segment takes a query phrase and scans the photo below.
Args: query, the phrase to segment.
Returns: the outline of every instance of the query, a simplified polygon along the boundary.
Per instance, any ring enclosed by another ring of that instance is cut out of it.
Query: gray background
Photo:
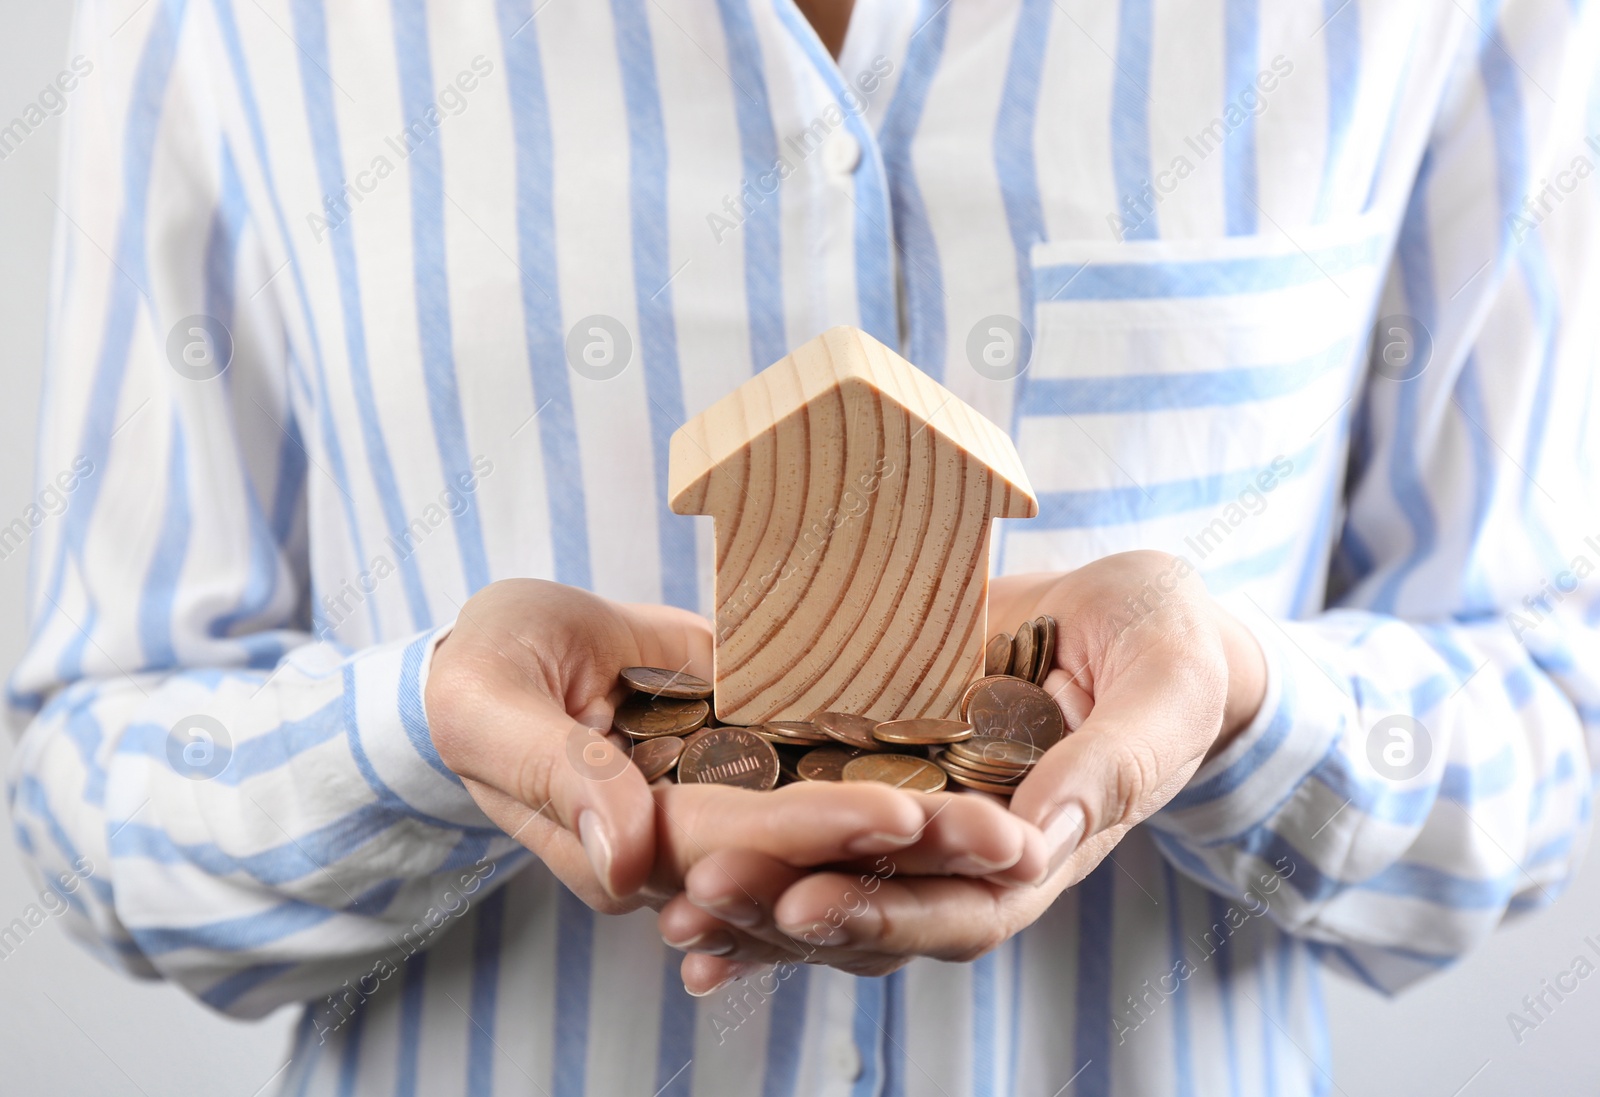
[[[1468,962],[1391,1002],[1331,977],[1328,982],[1335,1051],[1333,1092],[1359,1097],[1396,1094],[1441,1096],[1600,1094],[1600,978],[1588,980],[1519,1046],[1511,1035],[1506,1015],[1546,980],[1569,968],[1588,934],[1600,936],[1600,871],[1586,868],[1556,906],[1499,934]],[[134,983],[110,972],[78,948],[53,920],[0,963],[0,1089],[15,1097],[118,1097],[140,1093],[253,1097],[284,1067],[291,1010],[250,1026],[219,1018],[168,986]],[[30,498],[50,237],[62,115],[46,123],[0,164],[0,489],[0,515],[18,514]],[[57,73],[65,56],[71,6],[68,0],[0,0],[0,126],[11,119]],[[0,563],[0,667],[8,672],[22,651],[25,565],[20,554]],[[12,842],[0,838],[0,924],[11,922],[36,895]],[[0,732],[0,765],[10,765],[12,738]],[[119,0],[130,13],[139,0]]]

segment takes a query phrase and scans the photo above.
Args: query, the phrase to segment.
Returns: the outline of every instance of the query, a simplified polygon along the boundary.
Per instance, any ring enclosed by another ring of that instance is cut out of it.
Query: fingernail
[[[683,942],[676,942],[664,939],[665,943],[671,948],[688,953],[696,953],[714,956],[725,955],[734,951],[737,944],[730,934],[720,930],[709,930]]]
[[[921,830],[911,835],[902,835],[879,832],[875,832],[853,839],[845,845],[846,852],[856,855],[879,854],[901,849],[913,844],[921,837]]]
[[[580,842],[593,869],[605,890],[615,898],[611,880],[611,870],[613,855],[611,843],[596,812],[587,809],[579,815],[578,824]]]
[[[1016,856],[1004,861],[991,861],[971,853],[964,853],[951,860],[948,867],[953,874],[976,876],[985,876],[1003,871],[1015,865],[1022,855],[1020,850]]]
[[[760,925],[764,919],[759,906],[753,901],[739,896],[725,897],[715,900],[701,901],[690,895],[690,901],[697,907],[733,925],[748,928]]]
[[[1068,804],[1061,808],[1043,830],[1049,857],[1046,879],[1053,874],[1078,847],[1081,842],[1085,828],[1085,813],[1077,804]]]
[[[690,990],[685,983],[685,991],[691,996],[699,998],[707,997],[716,993],[734,982],[768,966],[760,963],[742,962],[732,965],[732,973],[709,989],[699,992]]]

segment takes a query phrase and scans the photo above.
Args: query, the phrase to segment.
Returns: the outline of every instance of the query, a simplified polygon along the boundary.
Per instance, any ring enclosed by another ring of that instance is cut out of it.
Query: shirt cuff
[[[405,640],[372,648],[345,664],[345,696],[352,747],[358,767],[387,808],[435,825],[499,830],[483,813],[458,776],[445,765],[435,749],[428,726],[424,697],[433,653],[453,626],[446,626]]]
[[[1222,751],[1202,765],[1179,795],[1147,820],[1146,824],[1191,846],[1212,846],[1235,840],[1274,817],[1337,745],[1349,700],[1321,666],[1286,634],[1282,625],[1264,616],[1239,614],[1259,642],[1267,663],[1267,691],[1257,717]]]

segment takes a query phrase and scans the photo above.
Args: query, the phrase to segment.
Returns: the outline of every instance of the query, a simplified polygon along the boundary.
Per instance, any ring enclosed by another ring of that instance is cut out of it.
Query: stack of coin
[[[626,668],[620,677],[634,692],[615,711],[612,741],[628,741],[630,757],[648,780],[674,779],[681,783],[722,783],[761,791],[797,781],[871,780],[931,793],[949,784],[1008,796],[1048,748],[1067,734],[1060,707],[1039,685],[1053,666],[1057,623],[1047,615],[1025,623],[1014,634],[999,633],[986,645],[984,675],[969,687],[961,700],[959,720],[907,719],[881,722],[846,712],[822,710],[806,721],[773,721],[747,728],[715,724],[712,684],[683,671],[643,667]]]

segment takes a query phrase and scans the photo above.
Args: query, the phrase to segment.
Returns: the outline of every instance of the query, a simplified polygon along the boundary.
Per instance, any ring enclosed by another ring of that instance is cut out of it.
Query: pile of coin
[[[765,791],[795,781],[877,781],[919,791],[936,792],[952,784],[1007,797],[1049,748],[1068,732],[1060,707],[1040,686],[1053,663],[1057,628],[1054,618],[1044,616],[1025,623],[1012,635],[1000,632],[986,644],[984,675],[967,688],[959,705],[960,719],[910,719],[879,721],[844,712],[822,711],[803,721],[772,721],[747,728],[715,723],[712,684],[682,671],[643,667],[626,668],[620,677],[633,692],[615,711],[611,736],[649,780],[674,779],[681,783],[718,783]]]

